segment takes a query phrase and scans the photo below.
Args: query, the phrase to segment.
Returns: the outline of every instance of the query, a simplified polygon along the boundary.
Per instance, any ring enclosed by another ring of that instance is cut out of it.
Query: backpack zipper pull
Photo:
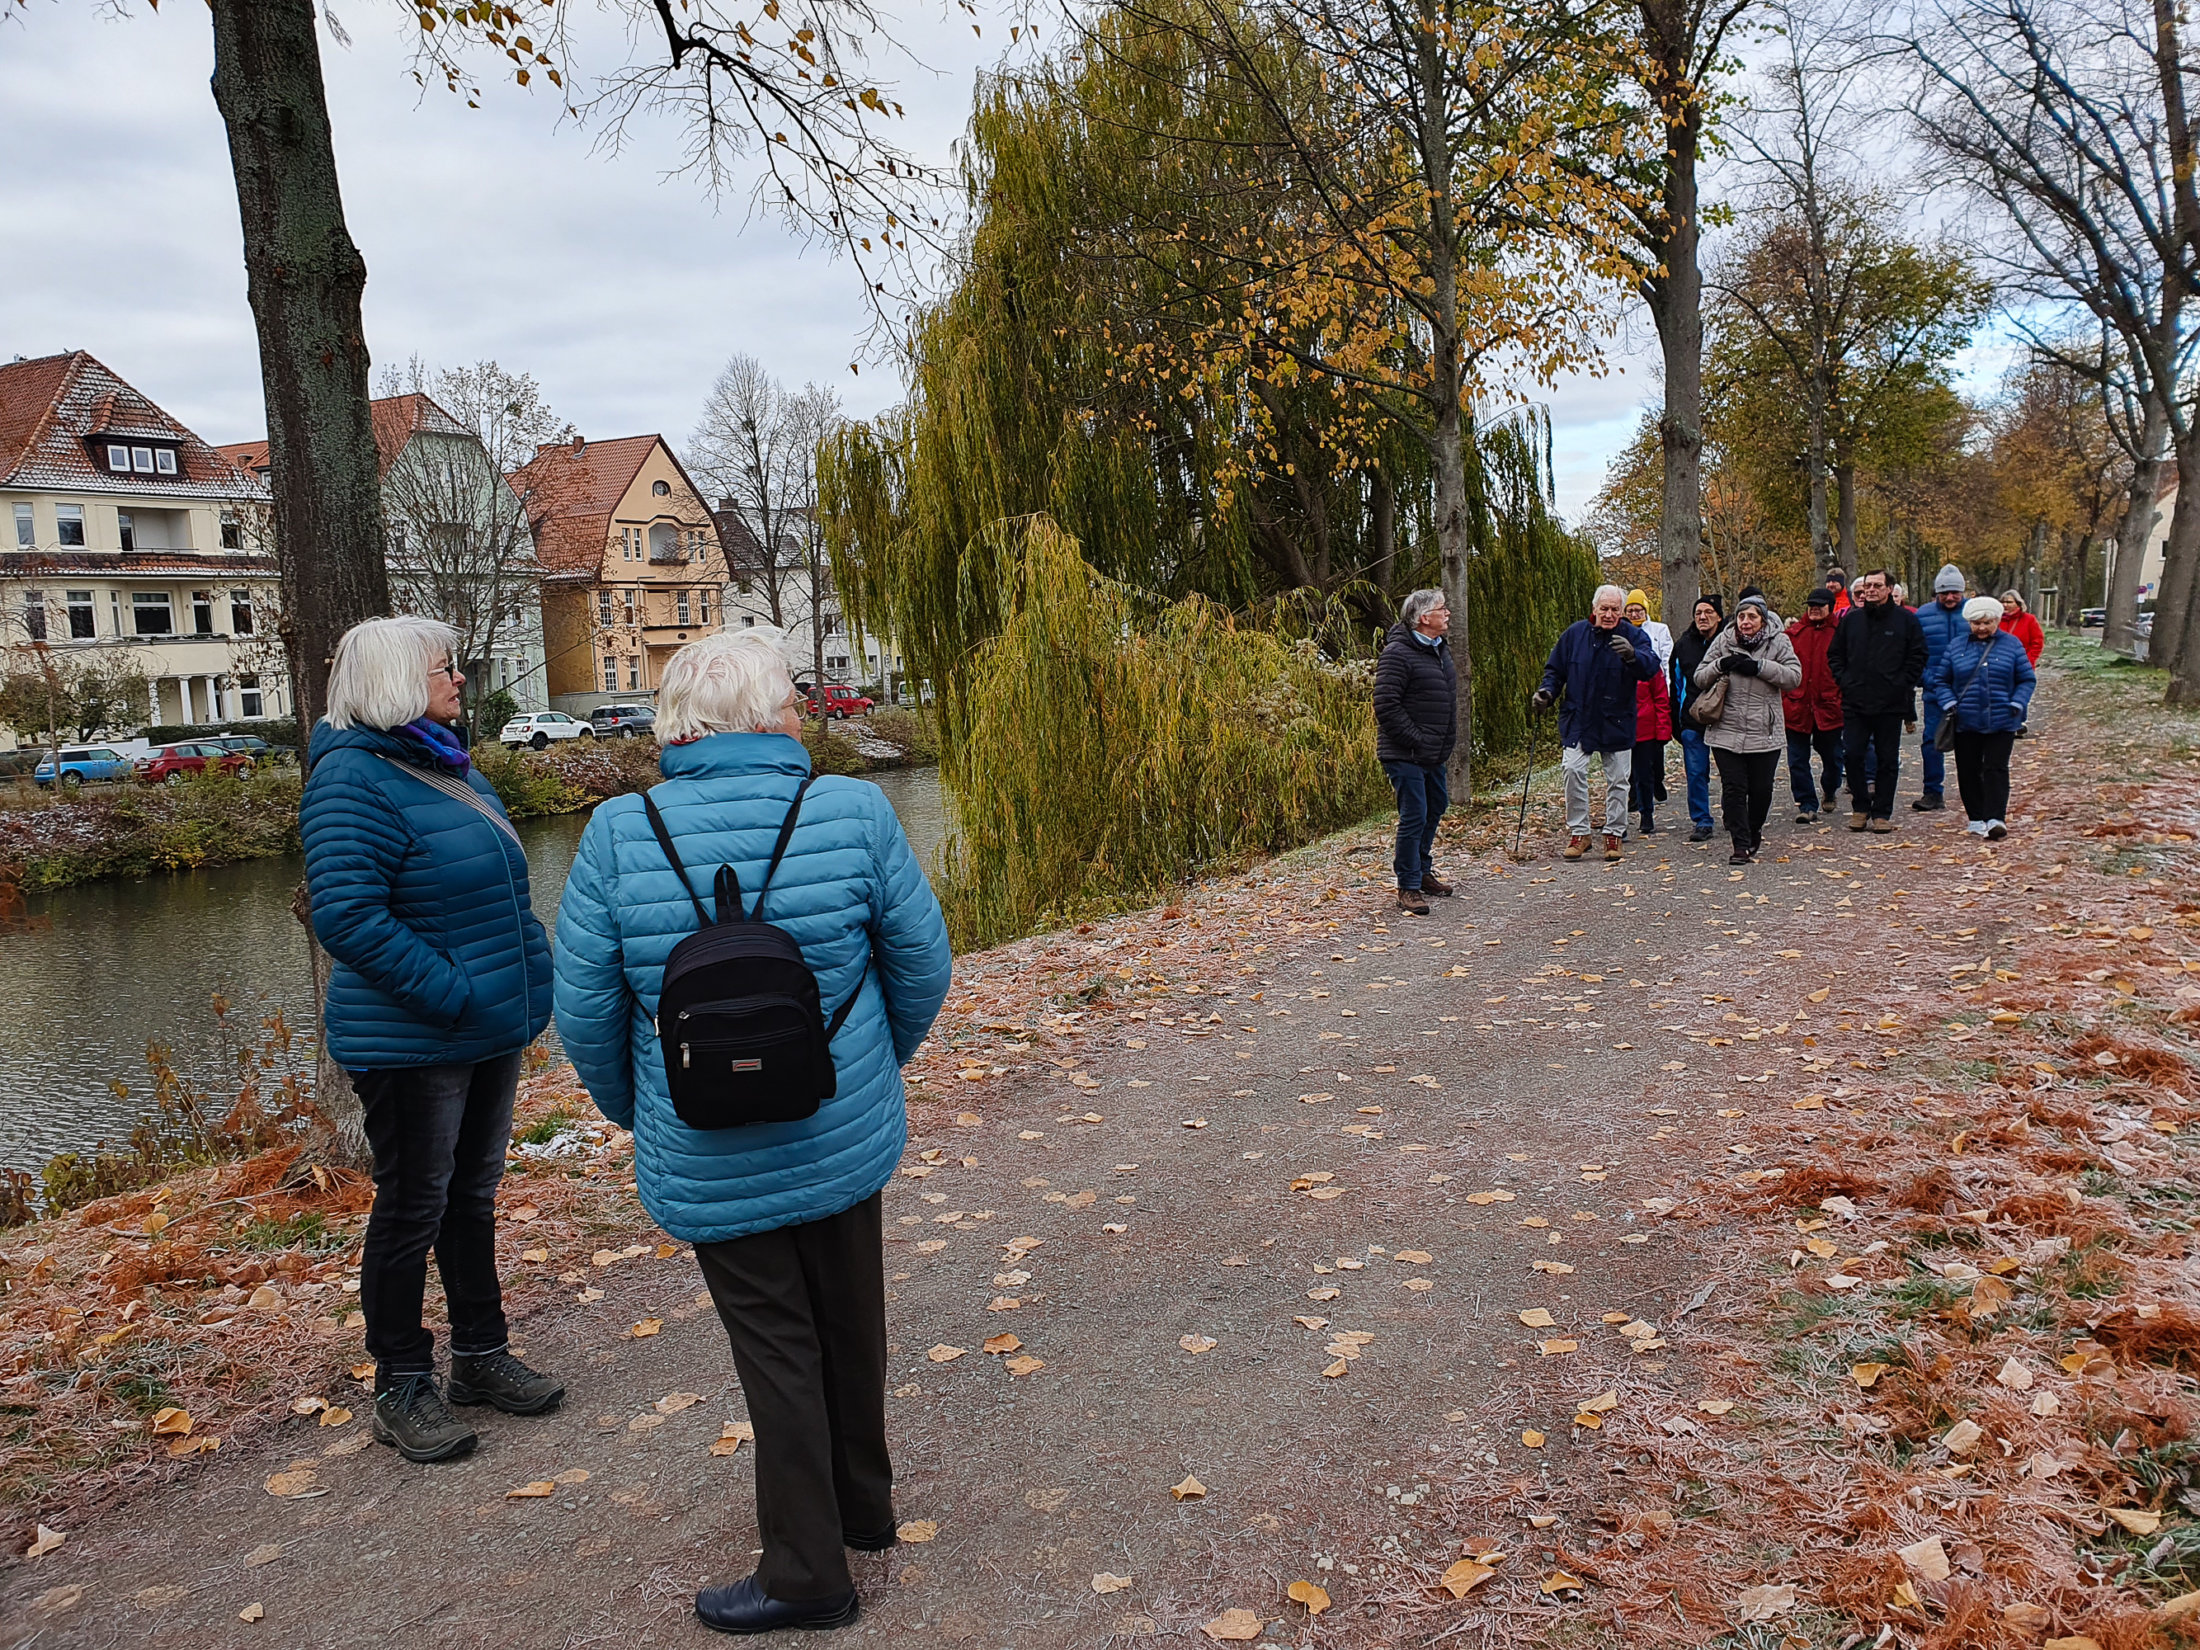
[[[691,1064],[690,1055],[690,1045],[684,1042],[681,1046],[681,1052],[682,1056],[681,1063],[683,1070],[690,1069]]]

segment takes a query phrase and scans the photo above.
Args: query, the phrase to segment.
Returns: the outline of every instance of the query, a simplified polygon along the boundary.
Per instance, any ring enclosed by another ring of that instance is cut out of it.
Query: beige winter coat
[[[1786,750],[1786,730],[1782,694],[1801,683],[1802,668],[1792,645],[1776,618],[1770,618],[1754,644],[1743,644],[1737,627],[1730,625],[1715,637],[1693,677],[1699,693],[1721,677],[1720,660],[1738,651],[1756,659],[1760,672],[1754,677],[1737,672],[1730,675],[1723,717],[1705,731],[1706,743],[1713,748],[1751,754]]]

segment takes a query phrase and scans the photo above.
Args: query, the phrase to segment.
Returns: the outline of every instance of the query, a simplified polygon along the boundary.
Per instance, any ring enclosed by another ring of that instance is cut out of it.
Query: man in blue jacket
[[[1392,630],[1377,664],[1372,697],[1378,726],[1377,755],[1398,796],[1399,822],[1394,862],[1398,907],[1412,914],[1428,915],[1427,897],[1450,897],[1454,890],[1435,875],[1432,849],[1438,826],[1449,802],[1445,768],[1457,740],[1457,675],[1444,637],[1451,617],[1442,591],[1433,588],[1413,591],[1401,604],[1399,624]]]
[[[1622,857],[1620,843],[1627,824],[1632,758],[1637,728],[1637,684],[1656,675],[1661,667],[1652,641],[1644,631],[1623,621],[1626,591],[1608,583],[1595,590],[1591,618],[1571,624],[1550,651],[1541,684],[1531,701],[1536,712],[1546,711],[1564,695],[1560,716],[1564,789],[1569,839],[1564,858],[1579,861],[1588,849],[1590,832],[1589,775],[1592,756],[1600,757],[1607,786],[1603,858],[1615,862]]]
[[[1917,617],[1925,639],[1926,649],[1925,681],[1933,680],[1951,643],[1969,634],[1962,613],[1967,582],[1958,567],[1945,563],[1934,579],[1934,603],[1917,609]],[[1924,694],[1922,725],[1922,794],[1911,803],[1913,811],[1934,811],[1944,809],[1945,759],[1935,740],[1943,711],[1934,694]]]

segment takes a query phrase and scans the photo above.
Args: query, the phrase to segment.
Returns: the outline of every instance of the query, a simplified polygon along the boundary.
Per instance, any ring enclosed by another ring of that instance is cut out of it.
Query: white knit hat
[[[1968,599],[1962,609],[1962,615],[1966,622],[1973,622],[1990,617],[1998,623],[2003,616],[2002,605],[1998,598],[1982,595]]]

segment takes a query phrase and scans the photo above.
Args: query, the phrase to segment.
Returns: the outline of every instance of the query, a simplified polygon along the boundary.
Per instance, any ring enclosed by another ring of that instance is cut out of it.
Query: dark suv
[[[615,705],[599,707],[591,712],[589,719],[597,735],[607,737],[642,737],[652,735],[654,730],[654,709],[644,705]]]

